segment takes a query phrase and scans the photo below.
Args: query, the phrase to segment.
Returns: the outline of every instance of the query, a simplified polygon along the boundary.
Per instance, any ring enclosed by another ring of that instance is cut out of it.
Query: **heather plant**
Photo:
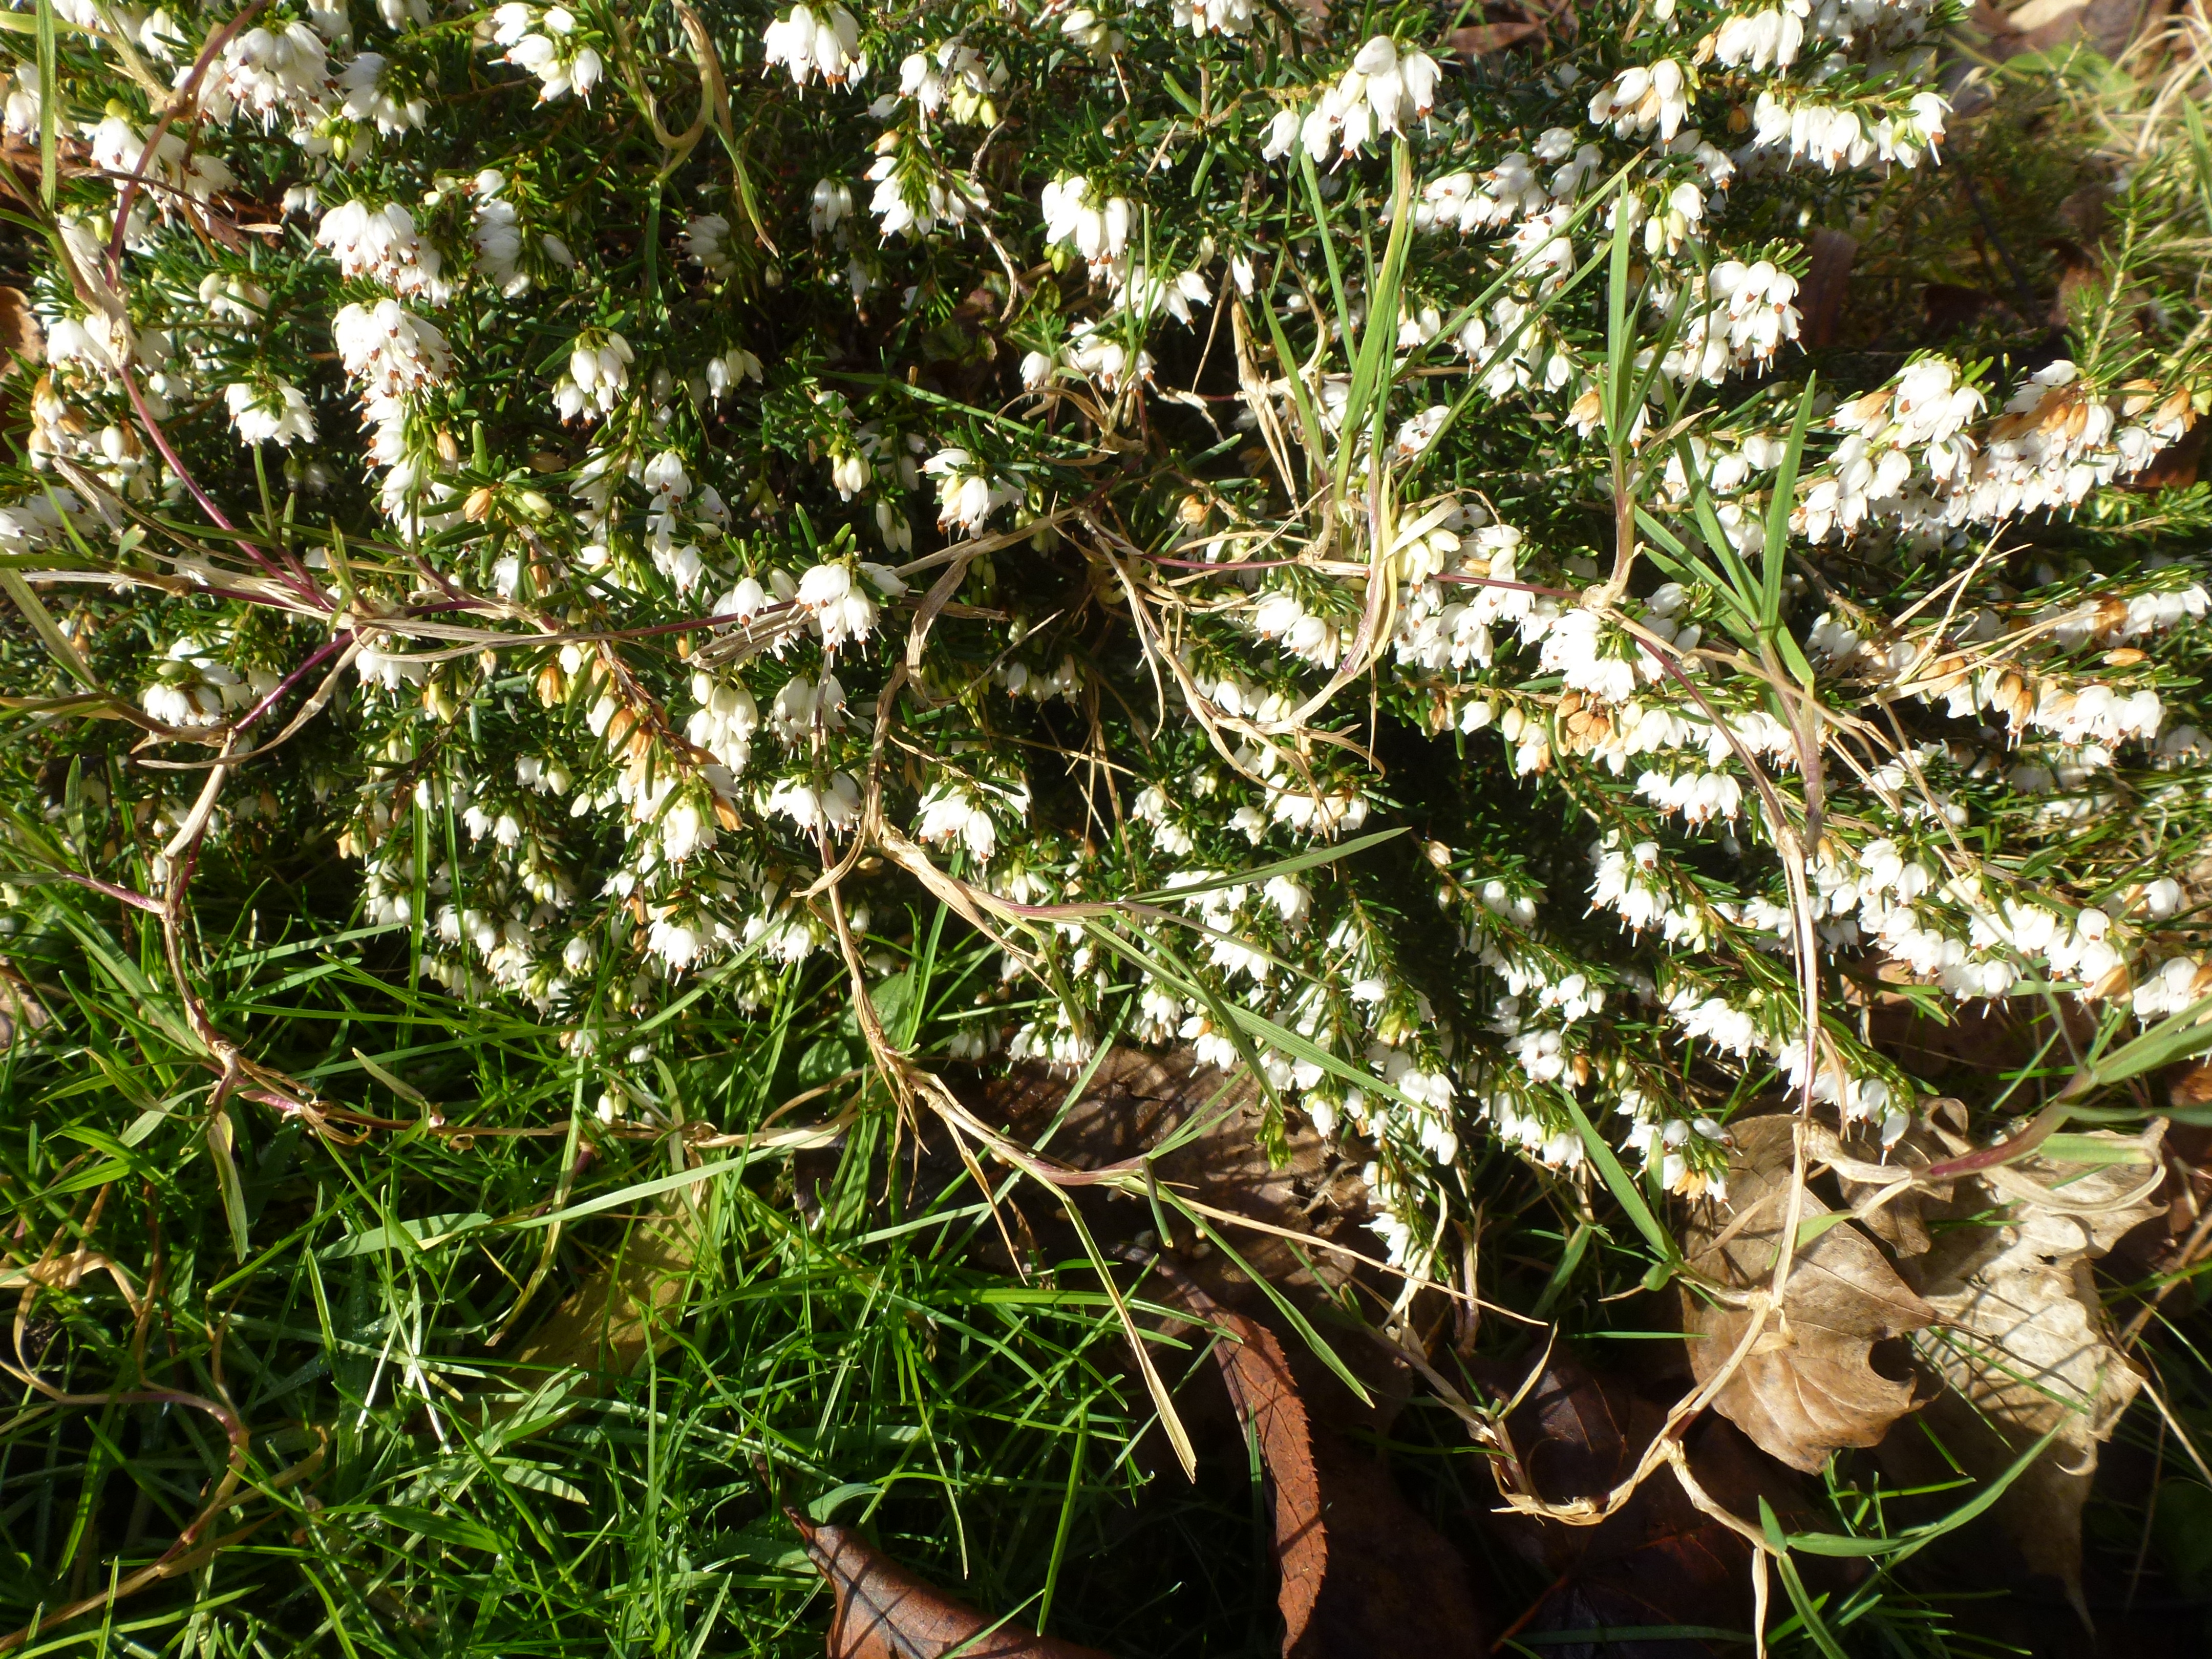
[[[1667,1200],[1723,1200],[1729,1113],[1777,1091],[1878,1162],[1935,1091],[1870,1036],[1870,1008],[2047,1004],[2100,1043],[2194,1012],[2211,982],[2191,867],[2204,836],[2201,513],[2154,486],[2205,409],[2203,133],[2188,103],[2109,179],[2105,261],[2050,334],[1980,354],[1825,352],[1806,337],[1809,239],[1946,164],[1940,3],[1607,4],[1504,57],[1450,51],[1450,9],[1288,3],[457,6],[131,8],[60,0],[11,13],[5,178],[32,270],[4,483],[11,923],[18,944],[62,926],[57,882],[139,911],[220,1097],[329,1127],[349,1105],[266,1060],[204,1000],[193,883],[299,846],[334,846],[356,874],[357,926],[405,939],[410,971],[551,1028],[611,1126],[641,1113],[697,1000],[742,1014],[811,962],[832,964],[864,1057],[903,1108],[1033,1166],[945,1085],[948,1066],[1008,1055],[1079,1068],[1107,1041],[1190,1045],[1363,1155],[1392,1261],[1439,1274],[1479,1152],[1497,1140],[1567,1182],[1603,1182],[1668,1256]],[[900,999],[932,910],[1003,963],[921,1021]]]

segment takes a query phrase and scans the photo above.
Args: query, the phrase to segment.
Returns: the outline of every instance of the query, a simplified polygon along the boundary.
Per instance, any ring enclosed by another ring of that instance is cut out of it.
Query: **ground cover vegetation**
[[[2212,1413],[2194,1285],[2212,1246],[2212,804],[2203,698],[2212,28],[2163,6],[1662,0],[1561,9],[1308,3],[206,6],[34,0],[0,13],[5,462],[0,468],[0,1073],[9,1413],[0,1431],[0,1651],[176,1655],[633,1653],[1967,1653],[2201,1650],[2212,1611]]]

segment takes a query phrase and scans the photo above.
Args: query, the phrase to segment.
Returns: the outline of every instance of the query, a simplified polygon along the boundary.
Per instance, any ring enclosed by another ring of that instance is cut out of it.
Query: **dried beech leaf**
[[[2165,1207],[2156,1195],[2164,1176],[2156,1138],[2137,1140],[2106,1130],[2079,1138],[2120,1153],[2136,1149],[2141,1159],[2083,1166],[2039,1154],[1963,1183],[1958,1207],[1963,1216],[2002,1208],[2004,1224],[1944,1229],[1921,1268],[1922,1293],[1946,1322],[1921,1347],[1954,1390],[1934,1426],[1974,1473],[1987,1478],[2054,1428],[2054,1443],[2001,1499],[1999,1512],[2031,1569],[2051,1574],[2080,1597],[2081,1515],[2104,1443],[2141,1385],[2126,1358],[2109,1344],[2087,1264]]]
[[[1835,1176],[1844,1203],[1862,1224],[1899,1258],[1924,1255],[1932,1242],[1923,1215],[1925,1205],[1950,1201],[1954,1183],[1948,1180],[1929,1181],[1919,1172],[1955,1154],[1935,1134],[1934,1122],[1948,1122],[1948,1109],[1954,1107],[1963,1115],[1964,1106],[1947,1099],[1936,1102],[1894,1141],[1880,1146],[1848,1144],[1822,1127],[1808,1131],[1808,1155],[1827,1165]],[[1873,1206],[1867,1214],[1860,1215],[1861,1207]]]
[[[29,982],[4,958],[0,958],[0,1053],[11,1046],[19,1030],[38,1031],[51,1023],[51,1018]]]
[[[1542,32],[1542,24],[1527,21],[1507,21],[1460,27],[1448,33],[1443,43],[1448,51],[1474,56],[1484,56],[1510,48]]]
[[[1551,1577],[1550,1585],[1512,1626],[1516,1634],[1677,1626],[1744,1628],[1750,1620],[1750,1547],[1739,1534],[1696,1509],[1668,1467],[1644,1480],[1625,1508],[1595,1527],[1572,1526],[1505,1510],[1483,1516],[1484,1524],[1510,1548]],[[1553,1504],[1600,1498],[1629,1473],[1664,1420],[1664,1407],[1619,1380],[1592,1373],[1571,1357],[1556,1352],[1505,1424],[1523,1485]],[[1739,1516],[1757,1516],[1762,1498],[1789,1526],[1811,1512],[1796,1477],[1762,1454],[1731,1424],[1707,1417],[1691,1430],[1685,1444],[1696,1480],[1715,1500]],[[1543,1648],[1546,1654],[1605,1655],[1609,1659],[1668,1659],[1690,1650],[1677,1638],[1659,1637]],[[1494,1391],[1510,1397],[1518,1388],[1518,1373],[1487,1379]]]
[[[787,1511],[809,1555],[832,1589],[836,1605],[825,1648],[830,1659],[936,1659],[956,1652],[963,1659],[1108,1659],[1102,1651],[1042,1635],[1012,1620],[999,1624],[915,1577],[844,1527],[812,1522],[795,1512]]]
[[[1782,1309],[1714,1401],[1718,1409],[1766,1451],[1799,1470],[1817,1471],[1837,1449],[1874,1446],[1915,1403],[1911,1384],[1882,1376],[1870,1363],[1873,1345],[1926,1326],[1937,1316],[1898,1275],[1873,1240],[1851,1223],[1834,1223],[1796,1251]],[[1728,1179],[1735,1213],[1692,1224],[1685,1239],[1689,1264],[1703,1279],[1744,1291],[1769,1283],[1786,1217],[1793,1163],[1793,1119],[1785,1115],[1753,1119],[1735,1126],[1736,1146]],[[1683,1308],[1692,1367],[1701,1385],[1722,1369],[1748,1328],[1749,1312],[1705,1302],[1686,1286]],[[1808,1192],[1801,1212],[1808,1220],[1832,1213]],[[1750,1216],[1730,1237],[1729,1223]]]
[[[1024,1141],[1033,1141],[1059,1118],[1047,1150],[1078,1168],[1097,1170],[1139,1158],[1173,1140],[1175,1149],[1151,1159],[1158,1182],[1213,1208],[1363,1251],[1372,1249],[1371,1211],[1358,1163],[1344,1156],[1305,1121],[1294,1119],[1269,1132],[1265,1102],[1251,1081],[1202,1064],[1187,1046],[1157,1054],[1117,1046],[1103,1057],[1080,1097],[1062,1115],[1069,1087],[1066,1076],[1042,1065],[1014,1065],[981,1089],[978,1111]],[[1232,1230],[1234,1246],[1255,1273],[1292,1294],[1319,1278],[1332,1287],[1341,1285],[1352,1271],[1341,1253],[1297,1249],[1296,1241],[1258,1231]],[[1215,1295],[1230,1293],[1218,1258],[1186,1265],[1189,1273]],[[1103,1192],[1091,1204],[1080,1191],[1093,1225],[1106,1237],[1121,1231],[1108,1216]]]
[[[0,287],[0,374],[10,373],[20,364],[36,365],[43,360],[43,337],[23,292],[12,287]]]
[[[1229,1331],[1231,1340],[1217,1345],[1216,1353],[1239,1417],[1257,1441],[1273,1486],[1274,1536],[1280,1570],[1279,1606],[1285,1625],[1285,1652],[1295,1651],[1304,1637],[1328,1568],[1329,1541],[1315,1458],[1312,1426],[1290,1374],[1286,1358],[1272,1333],[1246,1316],[1212,1306],[1202,1310]]]
[[[2200,1062],[2191,1066],[2173,1078],[2170,1085],[2170,1098],[2173,1106],[2185,1108],[2212,1103],[2212,1062]]]
[[[1858,243],[1846,233],[1831,228],[1815,230],[1808,243],[1808,270],[1801,290],[1802,339],[1808,349],[1824,348],[1834,344],[1849,290],[1851,269]]]
[[[2056,22],[2070,20],[2074,15],[2085,9],[2088,0],[2026,0],[2025,3],[2008,11],[2005,21],[2008,27],[2017,33],[2028,33]]]
[[[1172,1263],[1158,1263],[1191,1312],[1226,1334],[1213,1349],[1238,1417],[1257,1443],[1272,1486],[1275,1546],[1282,1575],[1279,1601],[1285,1624],[1284,1659],[1359,1659],[1388,1652],[1472,1659],[1484,1653],[1483,1623],[1459,1555],[1404,1500],[1380,1464],[1311,1417],[1283,1348],[1268,1328],[1243,1314],[1219,1306]]]
[[[513,1358],[519,1368],[550,1371],[573,1367],[595,1376],[626,1376],[641,1358],[649,1340],[663,1349],[672,1339],[665,1332],[665,1317],[679,1307],[692,1279],[698,1236],[696,1221],[689,1207],[679,1200],[647,1216],[629,1234],[616,1258],[588,1276],[520,1346]]]

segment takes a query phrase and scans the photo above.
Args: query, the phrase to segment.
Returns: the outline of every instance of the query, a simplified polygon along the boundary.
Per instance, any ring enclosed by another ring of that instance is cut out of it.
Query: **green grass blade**
[[[2089,1069],[2094,1086],[2106,1087],[2212,1048],[2212,998],[2209,998],[2160,1021],[2117,1050],[2095,1060]]]
[[[37,62],[40,101],[40,125],[41,201],[50,213],[55,209],[58,188],[58,122],[61,100],[58,80],[56,18],[52,0],[37,0]]]
[[[1626,443],[1626,426],[1632,417],[1625,404],[1632,368],[1633,350],[1628,320],[1632,233],[1626,207],[1628,197],[1625,179],[1615,194],[1615,214],[1608,257],[1607,367],[1601,387],[1603,416],[1609,441],[1616,449]]]
[[[1796,485],[1800,469],[1817,385],[1817,374],[1808,374],[1803,393],[1799,400],[1773,485],[1765,523],[1764,571],[1760,614],[1762,623],[1771,636],[1781,632],[1780,607]]]
[[[1665,1262],[1678,1260],[1678,1251],[1671,1236],[1653,1215],[1637,1182],[1622,1165],[1610,1144],[1599,1133],[1577,1100],[1569,1094],[1565,1100],[1594,1166],[1632,1224]]]
[[[49,653],[88,690],[104,695],[105,690],[71,641],[64,635],[40,597],[20,572],[13,569],[0,569],[0,592],[4,592],[31,625]]]
[[[1250,1281],[1261,1288],[1268,1299],[1313,1352],[1364,1405],[1373,1404],[1369,1391],[1310,1322],[1268,1277],[1255,1271],[1206,1217],[1180,1203],[1172,1193],[1163,1192],[1163,1198],[1181,1213]]]
[[[1132,896],[1132,902],[1163,902],[1235,886],[1260,886],[1277,877],[1297,873],[1319,866],[1338,862],[1408,833],[1402,826],[1365,835],[1341,843],[1320,845],[1304,853],[1232,875],[1170,889],[1156,889]]]
[[[1301,172],[1314,216],[1315,234],[1322,249],[1345,350],[1351,351],[1353,337],[1352,319],[1327,206],[1322,196],[1313,159],[1301,148],[1299,153]]]
[[[1291,348],[1267,292],[1258,295],[1261,310],[1268,326],[1270,337],[1296,407],[1313,468],[1309,473],[1310,484],[1313,481],[1328,453],[1325,431],[1312,403],[1310,390],[1304,381],[1301,363]]]

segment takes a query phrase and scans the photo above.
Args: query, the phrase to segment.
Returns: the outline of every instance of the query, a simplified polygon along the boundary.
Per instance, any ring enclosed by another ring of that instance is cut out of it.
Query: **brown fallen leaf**
[[[2131,489],[2140,491],[2166,488],[2184,488],[2197,481],[2208,435],[2212,435],[2212,428],[2201,421],[2174,443],[2158,452],[2148,465],[2128,482]]]
[[[575,1367],[592,1377],[620,1377],[636,1367],[649,1340],[662,1350],[673,1340],[665,1319],[679,1307],[693,1278],[698,1234],[696,1218],[680,1197],[643,1218],[624,1239],[616,1257],[587,1276],[517,1347],[512,1361],[520,1370],[546,1372]]]
[[[1922,1294],[1945,1322],[1919,1346],[1951,1389],[1934,1407],[1929,1426],[1972,1474],[1988,1479],[2048,1431],[2057,1431],[2052,1444],[2001,1499],[1997,1512],[2030,1569],[2054,1576],[2081,1606],[2081,1519],[2102,1445],[2141,1386],[2138,1376],[2110,1341],[2088,1266],[2136,1226],[2163,1212],[2160,1134],[2157,1129],[2139,1139],[2102,1130],[2081,1138],[2122,1161],[2082,1164],[2040,1153],[1960,1182],[1951,1226],[1941,1229],[1927,1256],[1914,1263]],[[1997,1224],[1955,1224],[1995,1208],[2004,1217]]]
[[[1595,1527],[1573,1526],[1506,1510],[1485,1514],[1479,1520],[1510,1550],[1553,1576],[1553,1582],[1506,1632],[1509,1636],[1580,1630],[1681,1626],[1745,1629],[1751,1617],[1750,1547],[1741,1536],[1695,1508],[1670,1468],[1663,1467],[1645,1480],[1625,1507]],[[1665,1419],[1665,1407],[1618,1378],[1599,1375],[1557,1351],[1504,1424],[1522,1487],[1555,1504],[1601,1497],[1630,1473]],[[1812,1511],[1794,1476],[1761,1453],[1727,1421],[1706,1417],[1685,1437],[1685,1449],[1698,1486],[1733,1513],[1755,1521],[1763,1498],[1788,1525]],[[1696,1650],[1678,1639],[1615,1639],[1600,1644],[1569,1644],[1555,1650],[1569,1659],[1602,1653],[1609,1659],[1668,1659]],[[1519,1388],[1520,1372],[1485,1378],[1495,1392],[1510,1398]]]
[[[1450,52],[1473,56],[1483,56],[1503,51],[1542,32],[1542,24],[1530,21],[1507,21],[1460,27],[1447,33],[1443,44]]]
[[[51,1024],[51,1018],[28,981],[3,957],[0,957],[0,1052],[12,1045],[19,1031],[38,1031]]]
[[[2002,298],[1981,289],[1952,283],[1929,283],[1921,289],[1925,326],[1930,336],[1938,337],[1976,324],[1985,314],[1996,311],[2010,318],[2013,311]]]
[[[1213,1349],[1238,1417],[1258,1445],[1272,1491],[1285,1659],[1361,1659],[1385,1653],[1472,1659],[1484,1652],[1483,1620],[1461,1557],[1402,1498],[1382,1465],[1310,1413],[1282,1346],[1266,1325],[1216,1303],[1181,1267],[1162,1257],[1153,1262],[1191,1314],[1225,1334]]]
[[[36,365],[43,360],[43,337],[26,296],[19,289],[0,286],[0,374],[11,374],[21,365]]]
[[[830,1659],[935,1659],[957,1652],[962,1659],[1109,1659],[1102,1651],[1048,1636],[1013,1621],[996,1622],[916,1577],[842,1526],[813,1522],[793,1510],[785,1514],[800,1534],[807,1553],[831,1589],[836,1603],[825,1649]]]
[[[988,1082],[975,1098],[978,1114],[1028,1143],[1058,1120],[1048,1151],[1073,1166],[1094,1170],[1135,1158],[1175,1139],[1175,1150],[1152,1159],[1152,1173],[1163,1187],[1265,1225],[1368,1253],[1376,1248],[1365,1224],[1372,1215],[1359,1167],[1305,1121],[1296,1118],[1274,1129],[1277,1158],[1268,1151],[1265,1101],[1251,1081],[1202,1064],[1188,1047],[1158,1054],[1116,1046],[1100,1061],[1081,1097],[1068,1107],[1069,1079],[1042,1065],[1017,1065]],[[1319,1279],[1333,1290],[1348,1279],[1353,1265],[1340,1251],[1313,1250],[1279,1234],[1228,1226],[1224,1231],[1253,1272],[1294,1295]],[[1104,1188],[1075,1189],[1094,1228],[1110,1237],[1124,1230],[1114,1218],[1117,1205],[1130,1230],[1152,1225],[1152,1212],[1142,1200],[1108,1195]],[[1184,1269],[1218,1297],[1234,1288],[1220,1259],[1186,1261]]]
[[[1870,1363],[1874,1345],[1931,1324],[1938,1315],[1899,1278],[1873,1239],[1848,1220],[1833,1223],[1797,1249],[1781,1308],[1715,1400],[1715,1406],[1765,1450],[1798,1470],[1816,1471],[1838,1449],[1878,1445],[1895,1419],[1915,1407],[1913,1384],[1883,1376]],[[1769,1284],[1787,1213],[1793,1166],[1794,1119],[1775,1115],[1733,1125],[1735,1147],[1727,1177],[1735,1214],[1693,1220],[1684,1237],[1687,1264],[1703,1280],[1744,1292]],[[1742,1339],[1753,1316],[1748,1311],[1707,1300],[1686,1285],[1682,1305],[1692,1370],[1701,1386],[1721,1370]],[[1808,1222],[1832,1212],[1809,1191],[1803,1196],[1802,1215]]]
[[[1825,228],[1814,232],[1808,243],[1808,270],[1801,290],[1802,340],[1808,349],[1834,345],[1850,285],[1850,273],[1857,246],[1856,240],[1844,231]]]
[[[1842,1199],[1856,1220],[1899,1258],[1918,1256],[1929,1249],[1931,1238],[1922,1211],[1924,1204],[1946,1205],[1954,1198],[1955,1181],[1927,1179],[1922,1172],[1954,1154],[1936,1133],[1936,1126],[1966,1127],[1968,1119],[1964,1103],[1949,1097],[1930,1101],[1899,1137],[1887,1146],[1874,1143],[1863,1127],[1846,1142],[1822,1125],[1808,1132],[1808,1152],[1835,1175]]]

